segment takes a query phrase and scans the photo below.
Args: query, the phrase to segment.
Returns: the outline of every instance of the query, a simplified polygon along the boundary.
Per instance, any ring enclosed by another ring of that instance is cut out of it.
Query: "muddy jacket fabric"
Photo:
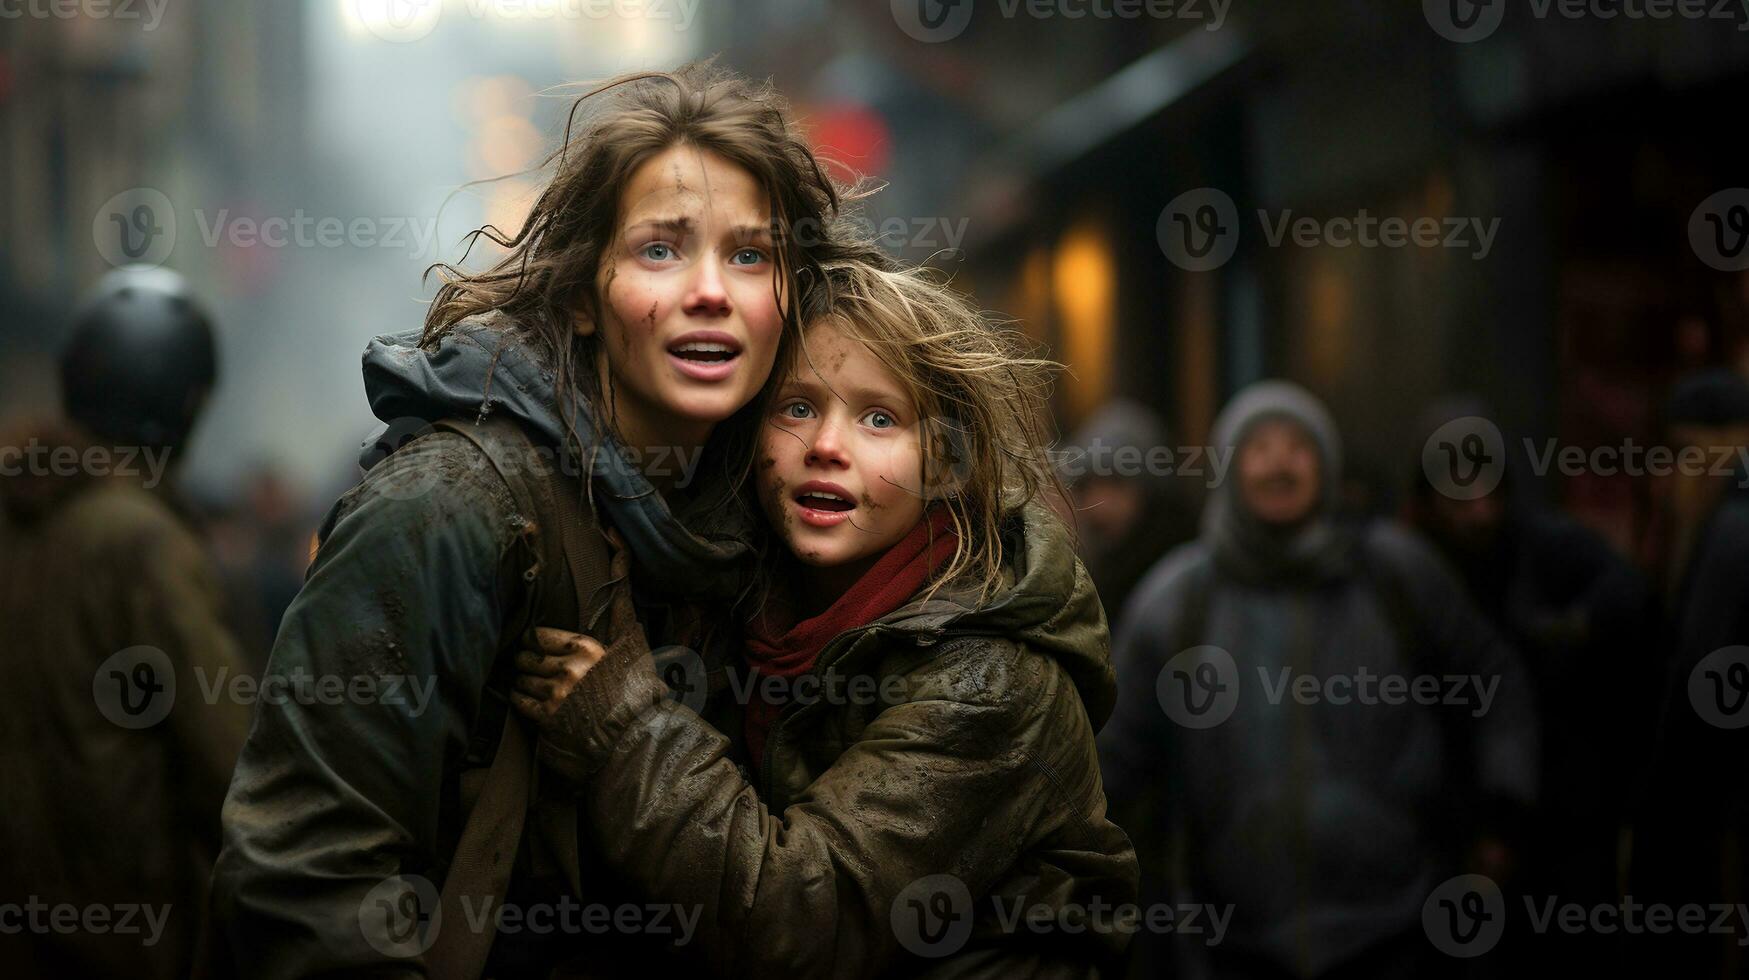
[[[714,975],[762,977],[981,976],[1089,976],[1128,942],[1110,910],[1134,902],[1134,854],[1124,833],[1107,820],[1093,740],[1115,697],[1103,611],[1060,523],[1031,508],[1010,538],[1014,557],[1007,589],[981,608],[947,597],[912,604],[830,641],[770,732],[757,787],[732,760],[736,742],[678,702],[649,669],[632,670],[571,745],[582,780],[585,830],[607,861],[645,893],[694,914],[697,935],[681,950]],[[745,672],[731,677],[713,697],[739,708],[751,697]],[[1081,929],[1083,911],[1112,927]]]
[[[507,484],[466,437],[442,430],[416,438],[378,463],[332,509],[305,584],[285,616],[268,665],[270,677],[338,677],[358,686],[341,699],[287,698],[260,706],[224,806],[224,847],[214,873],[215,911],[242,976],[264,978],[321,975],[423,976],[423,963],[368,943],[358,917],[373,889],[395,874],[418,875],[439,886],[460,831],[460,771],[487,763],[498,729],[480,717],[502,717],[505,658],[526,629],[526,583],[539,573],[525,533],[533,518],[519,512]],[[365,379],[373,410],[387,423],[507,414],[547,446],[563,444],[551,377],[504,324],[461,323],[432,351],[417,348],[417,332],[377,338],[364,355]],[[737,588],[749,544],[730,527],[727,508],[677,517],[608,439],[592,476],[597,518],[621,529],[646,580],[672,595],[719,595]],[[573,422],[584,446],[595,437],[582,408]]]
[[[228,697],[206,698],[243,673],[234,640],[220,617],[221,598],[212,566],[193,534],[160,493],[127,476],[21,475],[0,478],[0,764],[6,799],[0,810],[0,893],[8,903],[38,902],[40,925],[53,925],[52,909],[73,906],[82,917],[74,931],[32,927],[0,934],[0,960],[8,977],[117,976],[167,978],[187,976],[201,917],[208,874],[218,847],[219,807],[249,720],[245,703]],[[37,431],[45,444],[83,450],[88,437],[70,428],[57,435]],[[83,910],[95,908],[105,917],[94,925]]]

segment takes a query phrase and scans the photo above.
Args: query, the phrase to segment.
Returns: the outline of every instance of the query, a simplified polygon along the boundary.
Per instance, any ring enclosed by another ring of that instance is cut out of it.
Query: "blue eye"
[[[779,410],[783,416],[795,419],[804,419],[812,417],[812,408],[803,402],[792,402]]]
[[[898,425],[897,421],[888,413],[878,410],[873,410],[865,417],[871,426],[877,429],[889,428]]]
[[[639,252],[642,256],[653,261],[665,261],[673,256],[673,250],[670,245],[660,242],[653,242],[644,246]]]
[[[731,258],[731,264],[754,265],[763,263],[766,259],[765,253],[756,248],[749,247],[738,250]]]

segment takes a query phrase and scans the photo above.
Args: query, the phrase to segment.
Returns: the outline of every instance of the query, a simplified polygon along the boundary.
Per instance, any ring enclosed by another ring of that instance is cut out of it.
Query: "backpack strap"
[[[440,930],[425,959],[430,976],[439,980],[477,980],[485,970],[496,930],[465,928],[464,896],[477,907],[487,897],[500,902],[506,897],[531,809],[539,838],[574,890],[582,895],[574,802],[537,799],[535,762],[527,726],[506,706],[497,747],[478,796],[471,808],[441,890],[442,920],[453,924]],[[554,464],[553,452],[539,450],[519,424],[501,417],[474,423],[441,419],[432,428],[457,433],[477,446],[508,486],[521,513],[531,521],[537,564],[525,577],[530,588],[525,625],[549,624],[591,629],[604,609],[610,559],[605,538],[583,498],[583,487]],[[522,629],[508,630],[499,656],[512,656],[522,647]]]

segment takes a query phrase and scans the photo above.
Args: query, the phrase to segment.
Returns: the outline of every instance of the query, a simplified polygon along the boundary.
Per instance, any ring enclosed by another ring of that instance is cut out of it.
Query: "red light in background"
[[[827,159],[836,177],[847,178],[846,168],[861,175],[880,175],[889,161],[889,131],[884,119],[876,111],[866,106],[850,102],[819,107],[809,114],[815,149],[818,155]]]

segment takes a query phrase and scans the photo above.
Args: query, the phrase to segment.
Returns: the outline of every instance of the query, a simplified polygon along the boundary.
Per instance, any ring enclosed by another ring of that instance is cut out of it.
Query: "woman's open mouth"
[[[799,487],[793,498],[802,521],[821,527],[830,527],[845,521],[856,506],[848,491],[837,485],[819,481],[811,481]]]
[[[696,380],[707,381],[719,381],[733,374],[742,351],[740,342],[731,335],[713,331],[687,333],[669,344],[666,349],[671,361],[681,373]]]

